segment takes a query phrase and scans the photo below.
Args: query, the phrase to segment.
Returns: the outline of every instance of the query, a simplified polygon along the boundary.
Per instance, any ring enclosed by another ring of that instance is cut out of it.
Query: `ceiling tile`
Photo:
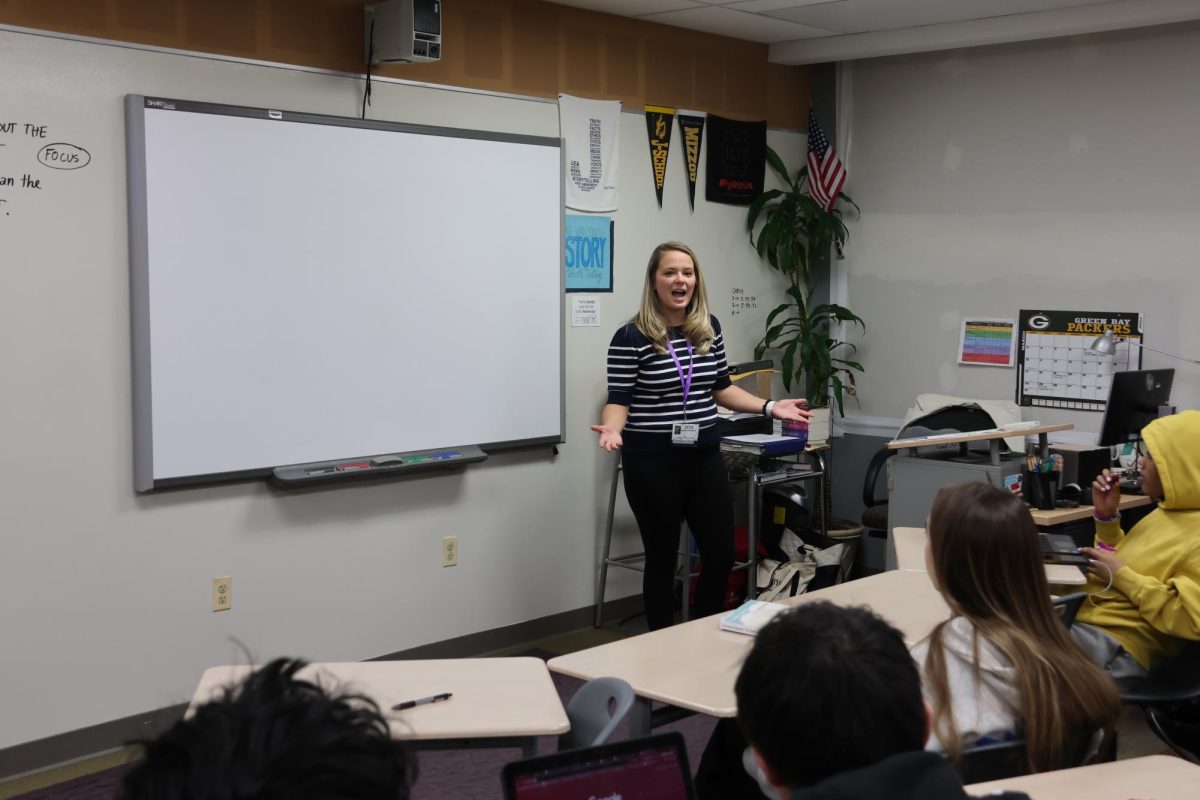
[[[643,14],[686,9],[702,8],[705,4],[699,0],[554,0],[554,4],[568,6],[621,16],[639,16]]]
[[[1104,4],[1108,0],[923,0],[919,2],[897,2],[893,0],[844,0],[844,2],[809,5],[793,4],[789,7],[761,11],[763,15],[828,30],[850,33],[890,30],[997,17],[1002,17],[1040,11]]]
[[[846,2],[846,0],[725,0],[722,5],[731,9],[756,13],[814,5]]]
[[[764,43],[790,41],[831,35],[831,31],[716,6],[703,8],[639,15],[639,19],[680,27],[703,31],[719,35]]]

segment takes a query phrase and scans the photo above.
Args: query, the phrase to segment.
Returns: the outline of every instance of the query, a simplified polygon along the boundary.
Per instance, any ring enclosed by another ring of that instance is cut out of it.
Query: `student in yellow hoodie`
[[[1093,492],[1096,540],[1094,548],[1081,548],[1092,560],[1089,570],[1089,601],[1082,606],[1072,633],[1095,660],[1117,677],[1145,674],[1153,659],[1178,655],[1185,640],[1200,640],[1200,411],[1191,410],[1153,421],[1141,431],[1148,451],[1140,460],[1143,491],[1158,501],[1158,507],[1126,533],[1121,529],[1118,505],[1120,494],[1118,482],[1107,470],[1094,481]]]

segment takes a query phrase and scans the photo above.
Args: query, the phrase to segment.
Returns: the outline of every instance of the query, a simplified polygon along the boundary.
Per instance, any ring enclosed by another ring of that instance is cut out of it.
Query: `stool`
[[[644,552],[637,552],[615,557],[610,556],[617,489],[622,469],[621,455],[619,451],[614,464],[611,480],[603,549],[594,607],[594,627],[598,628],[602,626],[603,606],[608,566],[612,566],[644,572]],[[685,523],[681,528],[679,554],[685,558],[683,575],[679,575],[679,570],[677,566],[677,580],[682,579],[682,621],[688,621],[689,614],[690,579],[699,574],[692,572],[692,557],[690,545],[690,533]]]

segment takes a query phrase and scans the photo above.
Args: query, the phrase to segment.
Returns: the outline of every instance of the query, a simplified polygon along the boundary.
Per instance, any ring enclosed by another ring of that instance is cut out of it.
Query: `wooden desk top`
[[[298,676],[318,682],[322,687],[363,694],[377,701],[396,739],[468,739],[556,735],[567,732],[571,725],[543,660],[526,657],[324,663],[310,664]],[[188,714],[223,688],[244,678],[255,666],[218,666],[206,670],[194,695]],[[454,695],[449,700],[391,712],[392,704],[449,691]]]
[[[924,557],[926,533],[924,528],[896,527],[892,532],[896,552],[898,569],[926,573]],[[1075,566],[1064,564],[1046,564],[1044,568],[1048,582],[1053,585],[1068,586],[1079,586],[1086,584],[1086,576]]]
[[[1034,800],[1129,800],[1134,797],[1158,800],[1193,800],[1200,789],[1200,767],[1177,757],[1156,755],[969,785],[965,789],[970,796],[982,796],[1002,789],[1025,792]]]
[[[951,435],[935,435],[931,437],[919,437],[907,439],[894,440],[888,443],[888,449],[902,449],[945,444],[955,444],[998,439],[1017,436],[1024,437],[1028,435],[1055,432],[1074,428],[1072,423],[1060,423],[1049,425],[1043,425],[1026,428],[1003,431],[999,430],[991,430]]]
[[[1030,513],[1036,525],[1046,527],[1089,518],[1093,513],[1093,506],[1081,506],[1074,508],[1047,510],[1031,509]],[[1148,495],[1131,495],[1127,494],[1121,496],[1119,503],[1119,509],[1123,510],[1148,505],[1154,501]]]
[[[638,695],[713,716],[726,717],[736,716],[734,684],[743,660],[753,641],[751,636],[719,630],[719,614],[551,659],[547,664],[552,671],[587,680],[601,676],[617,676],[629,682]],[[825,599],[839,605],[868,605],[900,630],[910,646],[916,643],[949,615],[949,610],[924,573],[894,570],[799,596],[788,601],[792,606]]]

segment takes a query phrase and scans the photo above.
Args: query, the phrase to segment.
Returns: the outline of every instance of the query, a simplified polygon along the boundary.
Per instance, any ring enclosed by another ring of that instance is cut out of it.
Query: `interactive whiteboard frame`
[[[443,128],[127,95],[126,112],[134,425],[134,478],[137,492],[191,483],[264,476],[283,465],[476,445],[486,450],[562,442],[565,428],[562,236],[562,153],[559,139]]]

